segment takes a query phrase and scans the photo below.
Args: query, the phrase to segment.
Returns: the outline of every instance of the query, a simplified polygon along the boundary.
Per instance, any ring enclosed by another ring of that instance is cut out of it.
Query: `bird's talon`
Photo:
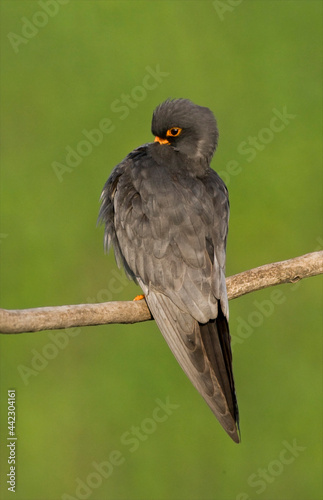
[[[135,301],[141,300],[145,298],[145,295],[141,294],[142,295],[138,295],[132,300]]]

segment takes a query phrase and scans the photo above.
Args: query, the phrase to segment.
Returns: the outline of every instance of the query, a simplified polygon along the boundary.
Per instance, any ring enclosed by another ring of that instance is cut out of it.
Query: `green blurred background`
[[[38,2],[1,0],[2,71],[1,76],[1,308],[18,308],[131,299],[140,291],[117,269],[113,255],[103,255],[103,229],[96,227],[100,191],[112,168],[133,148],[151,140],[150,123],[153,108],[168,97],[186,97],[213,110],[219,123],[220,143],[212,165],[221,174],[230,189],[231,213],[227,260],[227,275],[271,262],[301,255],[322,248],[322,3],[318,1],[103,1]],[[6,440],[7,389],[15,388],[17,401],[17,500],[50,500],[86,498],[93,500],[178,500],[321,499],[322,437],[322,279],[317,277],[292,285],[264,290],[230,302],[230,317],[234,355],[234,369],[241,416],[242,444],[233,444],[182,372],[153,322],[131,325],[111,325],[61,332],[43,332],[1,337],[1,499],[13,498],[5,483],[8,470]],[[111,120],[111,128],[88,153],[83,131],[97,129],[104,118]],[[175,405],[163,423],[151,421],[158,399]],[[72,168],[66,163],[67,146],[87,153]],[[94,464],[116,460],[113,470],[105,463],[106,477],[97,474]],[[128,443],[134,427],[141,427],[141,436]],[[285,113],[285,123],[272,120],[276,113]],[[258,137],[256,146],[247,146],[250,137]],[[59,175],[54,171],[53,162],[61,163]],[[267,130],[273,124],[282,128],[279,132]]]

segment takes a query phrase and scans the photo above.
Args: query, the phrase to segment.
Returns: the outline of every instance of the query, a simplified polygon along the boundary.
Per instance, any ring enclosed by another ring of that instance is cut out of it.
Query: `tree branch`
[[[76,327],[117,323],[135,323],[153,319],[144,300],[136,301],[110,302],[95,304],[85,304],[17,310],[10,310],[0,309],[0,332],[9,334]],[[284,283],[294,283],[304,278],[323,274],[323,251],[318,251],[285,261],[269,264],[240,273],[226,279],[229,300],[236,298],[248,293],[272,286]]]

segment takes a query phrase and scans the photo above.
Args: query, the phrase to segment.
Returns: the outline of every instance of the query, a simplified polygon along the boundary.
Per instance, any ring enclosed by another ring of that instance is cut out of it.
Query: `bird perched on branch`
[[[102,191],[99,220],[105,224],[105,246],[108,250],[113,245],[117,263],[124,266],[127,276],[135,281],[142,289],[150,311],[166,341],[183,370],[203,397],[225,430],[235,442],[239,442],[238,409],[232,369],[232,359],[228,321],[228,303],[225,278],[226,244],[228,228],[229,208],[228,193],[224,183],[210,165],[218,140],[217,124],[213,114],[208,108],[199,106],[186,99],[177,99],[164,101],[154,110],[151,129],[156,141],[139,146],[114,168]]]

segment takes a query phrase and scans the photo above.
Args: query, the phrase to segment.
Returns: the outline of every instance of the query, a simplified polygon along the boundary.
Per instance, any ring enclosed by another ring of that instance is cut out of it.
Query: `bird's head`
[[[196,105],[187,99],[175,99],[165,101],[156,108],[153,114],[151,129],[156,141],[163,145],[171,146],[181,153],[185,154],[193,159],[200,160],[205,160],[209,163],[216,149],[218,138],[218,133],[217,124],[214,115],[208,108]]]

